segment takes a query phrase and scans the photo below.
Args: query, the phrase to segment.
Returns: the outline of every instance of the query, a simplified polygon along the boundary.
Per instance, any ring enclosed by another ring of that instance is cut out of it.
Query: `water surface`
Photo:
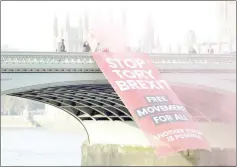
[[[1,165],[5,166],[12,165],[22,166],[27,165],[37,166],[42,165],[47,165],[60,166],[64,165],[69,166],[69,165],[74,166],[79,166],[81,163],[81,145],[85,138],[86,137],[79,134],[73,133],[59,132],[51,131],[40,128],[34,128],[30,129],[24,128],[25,129],[19,128],[1,128]]]

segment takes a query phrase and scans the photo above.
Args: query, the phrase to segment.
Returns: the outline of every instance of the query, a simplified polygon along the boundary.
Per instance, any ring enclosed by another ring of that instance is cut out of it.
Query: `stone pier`
[[[118,122],[107,121],[94,123],[85,121],[84,124],[89,135],[89,140],[82,145],[82,158],[81,165],[84,166],[134,166],[183,166],[206,165],[236,165],[236,147],[235,143],[236,139],[234,125],[216,124],[206,124],[208,123],[199,124],[199,127],[206,137],[212,148],[211,152],[203,150],[189,150],[171,155],[167,157],[162,157],[158,158],[155,153],[153,148],[151,148],[144,135],[136,126],[133,122],[129,124],[118,121]],[[220,131],[223,135],[218,135]]]
[[[147,147],[130,146],[112,145],[107,145],[99,144],[91,145],[88,143],[84,143],[82,147],[82,158],[81,165],[84,166],[144,166],[202,166],[236,166],[236,149],[227,149],[213,148],[211,152],[203,150],[190,150],[183,152],[178,153],[165,157],[157,158],[153,148]]]
[[[157,157],[155,153],[153,148],[149,147],[129,146],[115,145],[92,144],[92,145],[88,143],[84,143],[82,147],[82,160],[81,165],[84,166],[99,166],[97,165],[106,166],[191,166],[196,163],[196,160],[194,156],[188,154],[188,151],[182,153],[178,153],[165,158],[164,157],[158,158]]]

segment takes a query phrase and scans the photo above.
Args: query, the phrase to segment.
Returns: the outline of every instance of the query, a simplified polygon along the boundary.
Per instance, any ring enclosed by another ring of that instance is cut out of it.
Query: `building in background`
[[[151,15],[148,15],[147,19],[146,20],[145,26],[145,30],[142,42],[142,49],[140,49],[144,52],[151,53],[155,48],[154,32],[154,24],[153,19]]]
[[[219,40],[218,42],[220,46],[219,47],[219,51],[222,52],[231,52],[236,50],[236,1],[218,1],[217,4],[217,18],[218,16],[220,30],[219,31]]]
[[[83,24],[83,19],[80,16],[78,19],[78,26],[76,27],[71,26],[70,21],[70,17],[71,16],[67,15],[64,26],[61,26],[61,28],[58,24],[58,19],[59,18],[55,17],[54,24],[54,34],[55,50],[56,50],[58,46],[58,41],[59,43],[61,39],[64,39],[67,53],[68,52],[81,52],[83,47],[84,37],[85,36],[84,31],[83,25],[85,26],[85,24]]]
[[[84,18],[83,16],[84,19],[82,21],[82,27],[83,41],[88,41],[89,37],[89,35],[91,26],[90,22],[91,24],[90,14],[87,10],[84,14]]]
[[[127,14],[126,10],[123,9],[122,12],[122,25],[124,29],[127,29]]]
[[[215,53],[228,53],[232,52],[236,50],[236,1],[221,1],[219,2],[215,2],[217,5],[217,12],[216,16],[219,23],[219,40],[211,41],[212,40],[200,41],[198,35],[195,47],[197,53],[207,53],[208,48],[213,48]],[[92,14],[86,11],[82,16],[78,16],[78,22],[77,26],[71,27],[69,14],[64,22],[64,25],[60,27],[58,25],[58,20],[55,16],[54,27],[55,51],[58,43],[62,38],[65,40],[66,50],[68,52],[81,52],[84,41],[88,41],[93,45],[91,41],[90,32],[92,27],[93,19]],[[144,25],[145,27],[145,31],[141,32],[144,36],[139,40],[138,45],[135,49],[136,51],[149,52],[165,52],[169,51],[173,53],[188,53],[185,48],[188,48],[187,44],[183,46],[185,44],[179,43],[175,44],[175,47],[172,43],[167,47],[159,38],[159,32],[155,28],[153,20],[153,16],[150,14],[147,18]],[[128,14],[126,10],[121,10],[116,15],[116,11],[109,10],[105,16],[101,13],[98,13],[98,18],[100,17],[113,23],[121,23],[120,25],[126,30],[128,30],[129,24]],[[94,45],[97,46],[97,42],[96,41]],[[165,48],[168,47],[168,50]]]
[[[217,40],[212,40],[200,41],[197,35],[195,45],[192,41],[190,37],[194,36],[189,33],[188,32],[189,36],[186,45],[193,45],[195,49],[196,47],[197,53],[206,54],[208,54],[209,49],[213,50],[213,54],[230,53],[236,51],[236,2],[234,1],[216,1],[216,19],[218,23],[219,31],[217,35]]]

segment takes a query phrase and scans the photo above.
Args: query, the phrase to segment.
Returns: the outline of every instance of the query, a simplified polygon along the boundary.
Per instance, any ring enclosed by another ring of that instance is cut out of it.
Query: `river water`
[[[44,166],[48,165],[53,166],[80,166],[81,162],[81,145],[85,138],[86,137],[79,134],[71,133],[50,131],[40,128],[29,129],[25,128],[1,128],[1,166],[6,166],[10,165],[14,166]]]

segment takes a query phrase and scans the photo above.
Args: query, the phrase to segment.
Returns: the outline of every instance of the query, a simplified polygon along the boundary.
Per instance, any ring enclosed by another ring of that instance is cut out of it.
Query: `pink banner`
[[[185,107],[180,101],[176,95],[172,90],[166,80],[162,79],[161,75],[150,59],[148,55],[135,53],[104,53],[99,52],[92,54],[99,67],[127,108],[133,117],[137,124],[147,137],[153,147],[154,146],[158,155],[166,155],[175,152],[183,151],[189,149],[209,149],[209,146],[202,133],[197,128],[195,123]]]

